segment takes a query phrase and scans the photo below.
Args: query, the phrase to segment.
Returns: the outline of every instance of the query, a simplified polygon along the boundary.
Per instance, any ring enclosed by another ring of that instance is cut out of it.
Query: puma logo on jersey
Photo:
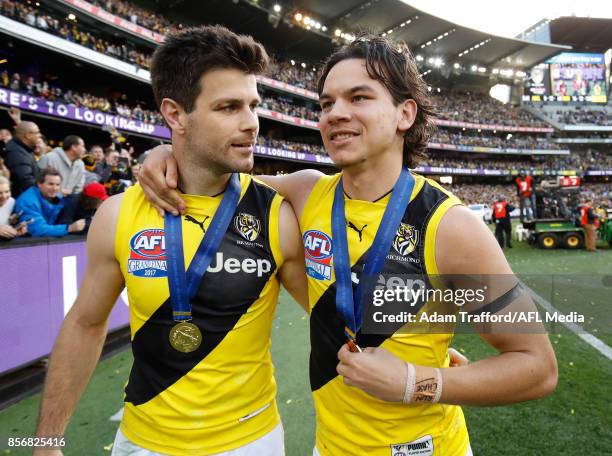
[[[362,239],[362,233],[364,229],[368,226],[367,224],[365,225],[360,229],[358,229],[356,225],[354,225],[351,221],[347,221],[347,226],[357,232],[359,236],[359,240],[361,243]]]
[[[204,229],[204,224],[208,218],[211,218],[208,216],[206,216],[202,222],[200,222],[196,219],[193,217],[189,215],[185,215],[185,220],[189,222],[191,222],[199,226],[205,235],[206,231],[205,227]]]
[[[395,444],[391,445],[391,456],[432,456],[434,453],[434,443],[431,435],[427,435],[414,441],[400,444]]]

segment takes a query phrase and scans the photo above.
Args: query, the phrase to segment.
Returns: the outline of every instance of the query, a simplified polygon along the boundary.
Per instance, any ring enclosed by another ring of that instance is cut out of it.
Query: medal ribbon
[[[368,290],[361,291],[360,285],[353,294],[349,249],[348,245],[343,185],[341,178],[335,190],[332,212],[333,259],[336,284],[336,309],[346,323],[345,332],[349,340],[354,340],[361,327],[361,299],[362,293],[368,295]],[[414,186],[414,178],[407,168],[402,168],[400,175],[394,186],[391,196],[384,213],[381,223],[367,255],[367,259],[362,273],[366,276],[379,274],[383,268],[386,256],[409,203]]]
[[[182,223],[181,216],[174,216],[166,211],[164,221],[165,225],[166,249],[168,280],[174,321],[192,320],[191,300],[195,297],[203,277],[219,247],[239,202],[241,190],[239,174],[233,172],[221,202],[193,258],[187,271],[185,271],[182,232]]]

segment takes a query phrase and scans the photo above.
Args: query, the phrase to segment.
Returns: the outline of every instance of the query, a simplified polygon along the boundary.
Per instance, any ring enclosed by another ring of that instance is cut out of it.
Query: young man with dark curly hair
[[[497,405],[529,400],[547,395],[555,388],[557,376],[556,358],[541,325],[524,334],[514,334],[502,325],[491,324],[480,336],[500,353],[471,364],[450,369],[448,349],[453,331],[411,332],[409,323],[385,334],[364,330],[372,300],[366,284],[372,277],[392,291],[396,278],[416,276],[431,289],[439,276],[505,276],[508,280],[494,281],[487,304],[470,311],[501,313],[535,308],[529,297],[522,291],[492,233],[458,199],[433,181],[408,170],[425,148],[432,131],[435,112],[408,46],[377,36],[364,35],[332,54],[324,65],[318,88],[321,108],[320,129],[325,149],[341,172],[331,177],[310,169],[283,176],[261,176],[262,180],[280,192],[292,205],[300,221],[309,287],[311,348],[310,377],[317,417],[315,456],[362,454],[381,456],[405,454],[471,456],[467,427],[460,405]],[[146,160],[141,181],[149,198],[158,206],[169,211],[182,210],[183,202],[166,183],[176,181],[176,167],[169,151],[161,147]],[[422,302],[415,308],[405,307],[415,315],[435,309],[431,302]]]

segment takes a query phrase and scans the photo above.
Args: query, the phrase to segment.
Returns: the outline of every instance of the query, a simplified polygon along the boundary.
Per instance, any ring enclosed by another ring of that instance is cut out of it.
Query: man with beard
[[[268,58],[262,46],[250,37],[237,35],[220,26],[187,29],[167,37],[154,53],[151,70],[154,94],[169,128],[181,175],[179,186],[187,204],[185,216],[160,216],[137,185],[105,201],[94,218],[88,237],[88,268],[75,303],[67,316],[54,347],[45,384],[37,432],[37,436],[61,436],[94,368],[104,341],[110,312],[124,285],[129,297],[134,362],[126,389],[124,413],[112,454],[227,455],[284,455],[283,433],[275,400],[276,388],[269,349],[272,320],[279,293],[279,280],[304,306],[308,300],[298,224],[291,209],[274,190],[245,174],[253,168],[253,148],[259,125],[255,109],[260,101],[255,76],[265,71]]]

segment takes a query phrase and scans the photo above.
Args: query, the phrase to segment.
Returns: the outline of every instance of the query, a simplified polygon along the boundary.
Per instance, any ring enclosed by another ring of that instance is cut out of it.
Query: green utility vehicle
[[[583,229],[576,224],[575,208],[579,205],[580,178],[574,176],[570,178],[561,176],[554,180],[542,181],[534,190],[536,198],[536,204],[535,217],[529,220],[525,219],[525,213],[520,213],[520,219],[523,227],[529,231],[527,238],[530,244],[536,245],[543,249],[554,249],[558,247],[564,247],[568,249],[579,249],[584,247],[585,234]]]

